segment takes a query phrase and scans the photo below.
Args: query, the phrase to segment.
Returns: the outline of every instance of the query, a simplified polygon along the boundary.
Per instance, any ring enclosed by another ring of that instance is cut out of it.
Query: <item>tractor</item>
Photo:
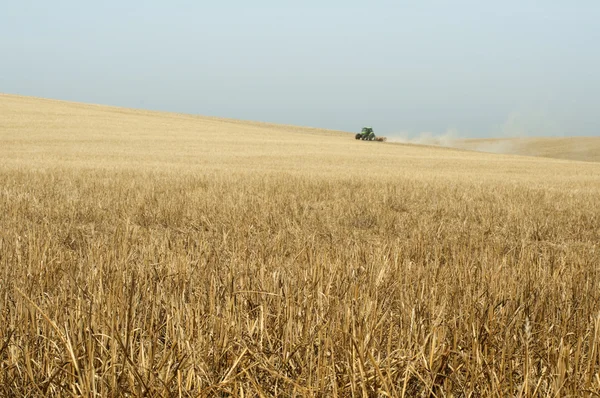
[[[387,139],[384,137],[376,137],[375,135],[372,127],[363,127],[361,133],[357,133],[355,136],[356,141],[357,140],[378,141],[384,141]]]
[[[357,139],[364,140],[372,141],[375,137],[375,135],[373,131],[373,128],[369,127],[363,127],[361,133],[356,134],[355,138]]]

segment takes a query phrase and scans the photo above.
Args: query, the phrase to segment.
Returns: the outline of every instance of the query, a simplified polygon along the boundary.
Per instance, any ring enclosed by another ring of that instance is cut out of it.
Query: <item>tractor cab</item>
[[[362,134],[368,135],[369,134],[373,132],[373,128],[371,127],[363,127],[362,130]]]

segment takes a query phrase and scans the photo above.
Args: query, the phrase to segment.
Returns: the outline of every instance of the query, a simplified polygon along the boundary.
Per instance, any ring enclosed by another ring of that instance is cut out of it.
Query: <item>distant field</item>
[[[0,346],[0,396],[125,396],[248,397],[271,396],[397,396],[416,397],[469,396],[597,396],[600,392],[600,163],[557,159],[476,152],[427,146],[363,142],[344,132],[81,104],[0,94]],[[560,155],[561,144],[551,140],[533,144],[541,156]]]
[[[528,138],[477,139],[461,140],[456,141],[455,146],[460,148],[495,153],[507,153],[531,156],[539,156],[553,158],[583,161],[587,161],[600,162],[600,137],[530,137]]]

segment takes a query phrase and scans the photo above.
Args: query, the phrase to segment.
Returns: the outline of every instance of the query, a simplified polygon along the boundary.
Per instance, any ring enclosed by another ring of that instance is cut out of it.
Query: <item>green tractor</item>
[[[361,133],[357,133],[355,137],[356,140],[378,141],[384,141],[387,139],[384,137],[376,137],[375,135],[372,127],[363,127]]]
[[[372,127],[363,127],[361,133],[356,134],[355,138],[358,140],[366,140],[371,141],[375,139],[375,135]]]

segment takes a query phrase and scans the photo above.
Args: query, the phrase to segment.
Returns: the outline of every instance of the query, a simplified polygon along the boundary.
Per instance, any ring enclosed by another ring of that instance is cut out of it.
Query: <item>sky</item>
[[[385,1],[323,0],[286,1],[282,0],[161,1],[121,0],[88,1],[84,0],[3,0],[0,9],[0,92],[6,93],[148,109],[355,131],[367,124],[383,135],[453,134],[464,137],[600,135],[600,0],[507,0],[495,2],[456,0]]]

